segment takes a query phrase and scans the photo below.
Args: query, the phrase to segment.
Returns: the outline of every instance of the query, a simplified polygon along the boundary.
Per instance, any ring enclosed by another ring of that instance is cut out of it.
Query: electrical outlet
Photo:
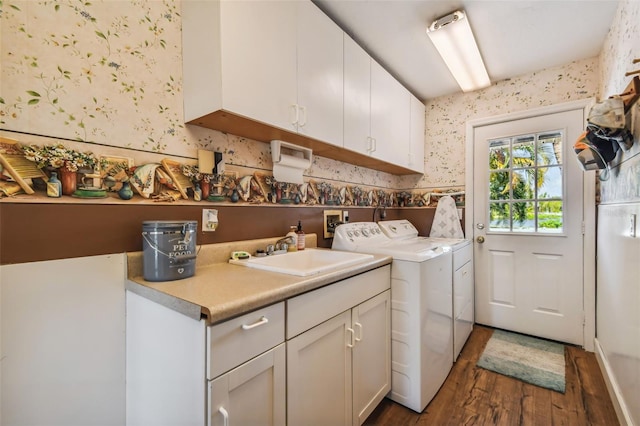
[[[217,229],[218,225],[218,210],[214,209],[202,209],[202,232],[213,232]]]
[[[335,228],[338,224],[342,222],[342,212],[339,210],[323,210],[324,222],[323,220],[324,228],[324,239],[333,238]]]
[[[342,212],[342,222],[344,223],[348,223],[349,221],[349,212],[346,210]]]

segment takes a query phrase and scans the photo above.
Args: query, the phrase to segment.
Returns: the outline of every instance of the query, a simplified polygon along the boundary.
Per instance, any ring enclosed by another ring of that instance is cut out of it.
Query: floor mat
[[[542,339],[501,330],[495,330],[477,363],[479,367],[521,380],[528,383],[564,393],[565,389],[565,348],[562,344]]]

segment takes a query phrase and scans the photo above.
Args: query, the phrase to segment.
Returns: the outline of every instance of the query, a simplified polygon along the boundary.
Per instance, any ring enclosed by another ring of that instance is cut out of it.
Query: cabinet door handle
[[[372,147],[371,152],[373,152],[377,151],[377,142],[376,138],[372,138]]]
[[[260,319],[252,324],[246,325],[248,324],[243,324],[242,327],[243,330],[249,330],[260,326],[268,323],[269,321],[267,317],[263,316]]]
[[[351,328],[347,328],[347,330],[350,334],[350,343],[347,343],[347,347],[352,348],[354,347],[354,336],[355,334],[353,329]]]
[[[297,104],[293,104],[290,106],[291,110],[291,124],[295,127],[298,122],[299,118],[299,109]]]
[[[355,339],[356,342],[360,342],[362,340],[363,334],[363,328],[361,323],[356,322],[356,323],[353,324],[358,328],[358,333]]]
[[[302,121],[298,121],[299,126],[303,127],[306,125],[307,119],[307,112],[306,107],[302,106],[299,106],[300,111],[301,109],[302,115],[301,113],[302,119]]]
[[[227,411],[224,407],[220,407],[218,411],[223,417],[223,425],[225,426],[229,426],[229,416]]]

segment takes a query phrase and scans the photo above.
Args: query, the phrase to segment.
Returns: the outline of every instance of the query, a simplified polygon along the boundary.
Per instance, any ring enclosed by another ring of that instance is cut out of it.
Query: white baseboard
[[[616,380],[597,338],[595,340],[595,354],[608,390],[610,396],[619,422],[621,426],[634,426],[633,421],[622,397]]]

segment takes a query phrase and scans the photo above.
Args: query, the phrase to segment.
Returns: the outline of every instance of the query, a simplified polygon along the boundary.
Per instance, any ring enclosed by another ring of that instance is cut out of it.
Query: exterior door
[[[473,128],[474,150],[473,232],[475,237],[476,322],[504,329],[580,345],[584,344],[583,323],[584,319],[583,296],[583,237],[584,229],[583,206],[583,174],[571,149],[584,127],[584,109],[576,109],[480,126]]]

